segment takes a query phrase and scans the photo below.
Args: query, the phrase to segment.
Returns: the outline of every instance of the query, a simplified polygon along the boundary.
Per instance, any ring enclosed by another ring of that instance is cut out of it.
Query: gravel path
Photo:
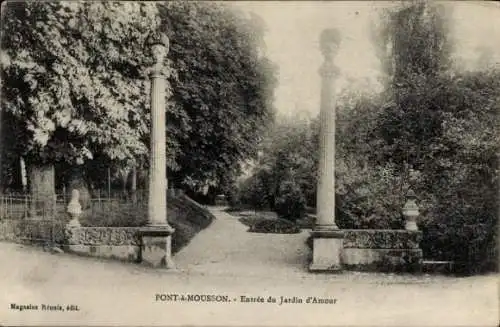
[[[273,274],[279,275],[280,278],[299,277],[305,272],[309,252],[305,242],[309,234],[306,230],[299,234],[264,234],[247,232],[248,227],[239,222],[238,218],[227,213],[218,207],[209,208],[216,218],[209,227],[201,231],[186,247],[176,254],[174,259],[179,270],[188,273],[234,276],[259,276]]]
[[[460,278],[437,276],[412,276],[345,272],[338,274],[310,274],[304,268],[308,253],[304,243],[307,233],[291,235],[261,235],[246,232],[246,227],[230,216],[213,208],[217,220],[174,257],[179,269],[173,271],[147,268],[139,265],[79,257],[67,254],[52,254],[36,248],[8,243],[0,243],[0,325],[151,325],[284,326],[347,326],[498,326],[497,275]],[[157,301],[156,294],[203,294],[227,296],[228,302],[203,302]],[[79,311],[12,310],[10,305],[78,305]],[[313,297],[335,300],[334,304],[306,304],[307,299]],[[301,299],[303,304],[280,304],[280,296]],[[247,303],[241,301],[241,296],[263,298],[265,303]],[[266,303],[269,296],[276,298],[277,303]]]

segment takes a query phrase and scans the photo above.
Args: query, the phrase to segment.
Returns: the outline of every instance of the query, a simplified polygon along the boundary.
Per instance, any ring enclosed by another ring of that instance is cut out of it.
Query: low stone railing
[[[342,229],[343,237],[341,254],[340,255],[342,268],[347,270],[362,271],[380,271],[384,272],[403,271],[419,271],[421,267],[422,261],[423,253],[419,246],[422,236],[420,231],[401,230],[359,229]],[[309,238],[307,243],[312,250],[312,238]]]
[[[104,258],[109,258],[135,262],[140,262],[141,244],[139,233],[140,227],[79,227],[71,227],[66,229],[66,244],[62,247],[66,251],[79,254]]]
[[[418,271],[422,261],[423,253],[419,246],[422,237],[422,233],[418,231],[406,230],[341,230],[344,232],[343,249],[341,255],[342,266],[346,269],[368,271]]]
[[[78,221],[78,215],[66,226],[65,235],[64,250],[70,252],[83,255],[137,262],[142,262],[142,250],[145,245],[141,243],[141,233],[142,227],[82,227]],[[179,210],[186,213],[186,219],[190,220],[201,219],[204,225],[208,226],[213,219],[211,213],[205,208],[179,191],[174,194],[169,194],[169,210]],[[78,213],[78,205],[70,209]]]

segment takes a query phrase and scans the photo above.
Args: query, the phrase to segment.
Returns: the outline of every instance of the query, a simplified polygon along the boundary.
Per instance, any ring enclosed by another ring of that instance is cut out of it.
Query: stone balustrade
[[[344,241],[343,245],[344,249],[350,248],[371,249],[419,249],[419,244],[422,238],[422,234],[419,232],[415,232],[404,230],[385,230],[359,229],[355,230],[351,229],[343,229],[344,235]]]
[[[141,262],[141,240],[139,234],[140,227],[73,227],[65,229],[66,243],[63,247],[65,251],[83,255],[122,260],[126,261],[137,262]]]
[[[140,246],[140,239],[138,235],[139,227],[77,227],[75,228],[70,228],[66,229],[66,243],[69,245],[81,244],[82,245],[104,245],[121,246],[125,245]]]
[[[418,231],[406,230],[344,230],[344,237],[343,249],[341,255],[341,259],[344,269],[362,271],[397,272],[405,271],[410,272],[416,272],[420,271],[423,257],[423,253],[419,246],[422,237],[422,233]]]

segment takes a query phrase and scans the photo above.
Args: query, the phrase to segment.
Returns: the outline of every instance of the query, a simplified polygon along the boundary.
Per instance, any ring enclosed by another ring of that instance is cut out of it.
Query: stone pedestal
[[[171,246],[171,235],[175,232],[173,228],[167,225],[158,225],[156,226],[147,226],[140,229],[139,234],[141,239],[140,252],[140,258],[141,262],[149,266],[166,268],[171,269],[176,267],[172,259]]]
[[[341,259],[343,247],[343,239],[344,235],[341,230],[333,230],[329,231],[312,231],[313,243],[313,258],[309,268],[310,271],[325,272],[331,272],[340,271],[342,268],[342,264]]]

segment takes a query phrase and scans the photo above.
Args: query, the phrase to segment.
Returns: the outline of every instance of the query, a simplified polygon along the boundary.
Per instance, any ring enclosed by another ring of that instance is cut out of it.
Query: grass
[[[207,210],[198,205],[188,198],[182,197],[169,197],[167,204],[167,215],[169,224],[176,230],[172,237],[172,252],[175,254],[188,244],[196,235],[199,232],[210,225],[214,218],[212,214]],[[147,224],[148,209],[146,204],[135,205],[130,203],[117,203],[110,206],[99,209],[87,210],[82,216],[80,220],[82,226],[124,227],[139,227]]]

